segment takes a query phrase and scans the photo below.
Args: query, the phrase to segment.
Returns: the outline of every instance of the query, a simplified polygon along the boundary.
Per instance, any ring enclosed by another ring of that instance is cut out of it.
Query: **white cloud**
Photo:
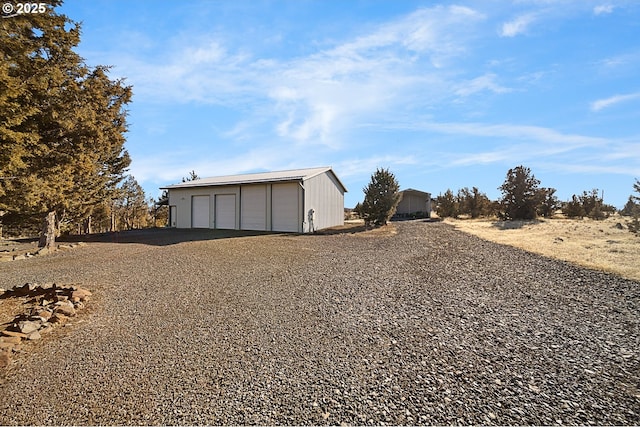
[[[502,26],[500,34],[503,37],[514,37],[519,34],[525,33],[530,25],[535,21],[536,17],[534,14],[526,14],[517,17],[509,22],[505,22]]]
[[[173,39],[164,42],[165,53],[149,61],[139,50],[122,53],[108,62],[119,64],[117,71],[133,84],[136,101],[180,104],[193,103],[222,105],[243,111],[245,129],[251,128],[247,122],[272,123],[272,131],[278,136],[300,144],[325,146],[336,149],[340,144],[338,136],[342,130],[353,127],[358,119],[370,114],[383,116],[397,105],[405,105],[414,98],[434,100],[446,98],[455,90],[468,95],[481,90],[504,91],[495,82],[495,76],[482,77],[455,87],[448,74],[448,65],[467,52],[469,39],[477,36],[473,33],[474,25],[482,21],[484,16],[470,8],[458,6],[437,6],[420,10],[382,24],[359,36],[308,55],[292,58],[257,58],[246,52],[239,52],[225,43],[223,36],[181,33]],[[234,137],[241,138],[238,132],[232,132]]]
[[[346,178],[356,176],[361,176],[365,178],[378,168],[392,168],[393,166],[404,165],[414,165],[418,163],[418,161],[415,156],[379,155],[381,156],[373,156],[365,158],[353,158],[346,160],[334,165],[336,170],[340,172],[341,177]]]
[[[633,100],[640,99],[640,92],[633,93],[624,95],[616,95],[608,98],[597,100],[591,103],[590,107],[592,111],[597,112],[601,110],[612,106],[619,103]]]
[[[603,4],[594,7],[593,12],[595,15],[608,14],[613,12],[614,8],[614,6],[610,4]]]
[[[455,94],[461,96],[468,96],[483,91],[488,91],[496,93],[503,93],[510,92],[511,88],[503,87],[496,83],[497,75],[490,73],[456,85]]]
[[[542,149],[542,146],[546,146],[545,150],[549,151],[562,152],[569,151],[578,147],[600,146],[607,143],[606,139],[575,134],[570,134],[562,133],[550,128],[536,126],[507,124],[459,123],[426,123],[419,125],[421,129],[456,135],[466,135],[479,137],[502,138],[509,140],[513,140],[530,142],[536,143],[538,148],[534,152]]]

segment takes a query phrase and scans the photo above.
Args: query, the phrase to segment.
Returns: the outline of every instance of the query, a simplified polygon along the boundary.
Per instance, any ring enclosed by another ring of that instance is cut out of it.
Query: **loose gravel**
[[[96,242],[78,250],[0,265],[0,288],[28,282],[77,283],[94,292],[84,320],[37,344],[29,353],[18,355],[14,364],[0,379],[0,424],[448,424],[640,424],[640,284],[478,239],[440,223],[413,222],[396,223],[398,234],[268,235],[197,241],[194,232],[162,231],[146,244],[133,239],[110,243]]]

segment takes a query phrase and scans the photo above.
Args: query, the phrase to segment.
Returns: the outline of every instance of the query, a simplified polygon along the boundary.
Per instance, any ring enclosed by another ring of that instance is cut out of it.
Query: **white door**
[[[267,206],[266,201],[266,185],[251,185],[241,187],[241,224],[240,228],[244,230],[266,230],[266,222],[267,218],[266,213]]]
[[[234,194],[226,194],[224,195],[216,195],[215,198],[215,225],[217,229],[236,229],[236,203]]]
[[[192,228],[209,228],[210,208],[210,199],[208,195],[206,196],[192,196]]]
[[[299,183],[272,184],[272,231],[294,232],[298,232],[301,223],[299,201]]]

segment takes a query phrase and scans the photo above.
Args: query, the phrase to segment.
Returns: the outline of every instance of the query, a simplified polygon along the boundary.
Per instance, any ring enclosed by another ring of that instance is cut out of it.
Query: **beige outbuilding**
[[[430,193],[412,189],[407,189],[400,192],[401,199],[396,208],[396,216],[401,218],[414,217],[429,218],[431,214],[431,195]]]
[[[169,226],[179,228],[198,228],[293,232],[308,232],[344,224],[344,194],[347,190],[330,166],[314,168],[214,177],[195,180],[167,186],[169,210]]]

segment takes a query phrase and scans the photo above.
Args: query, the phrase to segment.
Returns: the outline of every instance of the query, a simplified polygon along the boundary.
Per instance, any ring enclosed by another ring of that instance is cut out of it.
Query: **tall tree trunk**
[[[84,223],[84,234],[91,234],[92,232],[92,223],[91,221],[92,219],[90,214],[85,220]]]
[[[2,222],[2,218],[5,214],[7,212],[3,211],[0,211],[0,241],[2,238],[3,226]]]
[[[47,214],[43,221],[43,226],[39,242],[39,247],[49,249],[53,249],[55,244],[56,228],[56,217],[55,210]]]

